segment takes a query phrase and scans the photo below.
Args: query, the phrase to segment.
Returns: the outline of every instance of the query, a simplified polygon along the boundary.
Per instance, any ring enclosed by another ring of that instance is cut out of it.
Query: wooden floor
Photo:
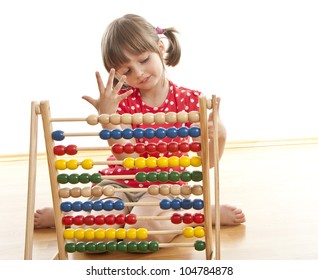
[[[318,206],[318,143],[295,144],[259,147],[227,147],[220,164],[221,180],[221,202],[238,206],[244,210],[248,221],[243,225],[232,227],[221,227],[221,258],[227,260],[303,260],[318,259]],[[0,260],[16,260],[23,259],[24,251],[26,204],[28,163],[27,158],[13,157],[9,158],[1,157],[0,162],[2,185],[2,190],[0,208],[2,227],[0,231],[1,248],[0,253]],[[76,259],[87,258],[112,259],[205,259],[204,252],[197,252],[189,248],[166,248],[152,254],[112,254],[88,255],[79,254],[71,257]],[[56,243],[54,230],[35,230],[33,259],[51,259],[56,252]],[[51,205],[51,201],[47,168],[45,158],[38,158],[36,208]]]

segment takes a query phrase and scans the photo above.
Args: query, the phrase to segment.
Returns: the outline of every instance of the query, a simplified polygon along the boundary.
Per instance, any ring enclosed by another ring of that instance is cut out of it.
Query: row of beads
[[[143,144],[145,143],[136,143],[138,144],[127,143],[123,145],[117,143],[113,145],[112,144],[111,150],[113,153],[118,154],[127,153],[125,154],[139,153],[137,154],[149,153],[149,154],[157,152],[160,153],[164,153],[168,152],[173,153],[178,152],[187,153],[190,151],[195,152],[199,152],[201,149],[201,143],[197,141],[195,141],[190,143],[186,142],[179,142],[181,143],[173,142],[166,143],[164,142]]]
[[[79,187],[67,188],[67,187],[59,189],[59,196],[62,198],[67,198],[71,197],[76,198],[83,196],[84,197],[88,197],[92,196],[99,197],[103,195],[108,196],[113,196],[118,190],[118,189],[110,185],[106,186],[95,186],[92,188],[91,186],[83,187],[84,188]],[[197,195],[202,195],[203,191],[201,185],[195,185],[191,186],[187,185],[179,186],[181,185],[174,185],[165,184],[161,185],[151,185],[144,191],[151,195],[165,195],[163,196],[170,195],[192,195],[190,194]],[[129,189],[126,190],[129,191]]]
[[[200,119],[199,112],[195,111],[192,111],[188,113],[184,111],[178,113],[174,112],[165,113],[159,112],[154,114],[150,113],[141,114],[143,113],[127,114],[123,114],[121,115],[116,113],[111,115],[103,114],[99,116],[95,115],[91,115],[86,118],[87,123],[90,125],[95,125],[99,123],[104,124],[109,124],[109,123],[117,125],[118,124],[139,124],[143,123],[148,124],[158,123],[156,124],[170,123],[174,123],[178,122],[182,123],[189,122],[199,122]]]
[[[111,228],[106,229],[100,228],[96,229],[90,228],[86,229],[80,228],[75,229],[69,228],[63,231],[63,237],[66,239],[72,239],[83,240],[81,239],[92,240],[96,239],[98,240],[111,239],[109,240],[116,239],[128,239],[132,240],[136,239],[143,240],[149,238],[147,237],[155,232],[149,231],[145,228],[131,228],[127,229],[123,228],[117,228],[119,229]],[[194,228],[192,227],[186,227],[182,230],[180,230],[180,234],[187,238],[193,238],[191,237],[201,238],[205,236],[205,232],[203,227],[199,226]],[[155,234],[161,234],[156,231]]]
[[[88,211],[88,212],[93,210],[98,211],[104,210],[108,211],[117,210],[123,210],[125,206],[125,202],[121,200],[114,201],[110,200],[98,200],[94,201],[84,201],[86,202],[78,201],[71,202],[69,201],[61,202],[60,207],[63,212],[68,212],[73,211],[77,212],[82,211]],[[203,199],[195,199],[192,201],[189,199],[185,199],[181,200],[177,199],[170,200],[166,199],[162,199],[159,203],[160,208],[165,210],[172,209],[176,210],[183,209],[189,209],[193,208],[194,209],[199,210],[203,209]],[[155,201],[153,206],[158,205]]]
[[[149,241],[151,242],[143,241],[138,242],[134,241],[125,242],[123,241],[116,242],[114,241],[102,242],[104,241],[96,242],[90,241],[86,243],[84,242],[76,242],[78,243],[69,242],[65,244],[65,251],[69,253],[80,252],[114,252],[118,251],[123,252],[146,252],[148,251],[155,252],[159,250],[159,243],[156,241]]]
[[[117,215],[111,214],[107,215],[96,215],[98,216],[90,215],[85,216],[81,215],[75,215],[77,216],[67,215],[63,216],[62,220],[62,224],[67,226],[76,225],[80,226],[86,224],[84,225],[90,226],[95,224],[98,225],[112,225],[116,224],[121,225],[128,224],[133,225],[131,224],[136,224],[138,217],[134,214],[126,214],[128,215],[120,214]],[[193,214],[189,213],[186,213],[182,215],[179,213],[173,213],[170,219],[171,223],[175,224],[179,224],[183,222],[185,224],[192,224],[190,223],[202,224],[204,221],[204,215],[198,212]]]
[[[138,182],[147,182],[145,181],[154,182],[160,182],[165,183],[169,181],[173,182],[177,182],[180,180],[184,182],[195,181],[193,182],[198,182],[202,180],[202,171],[196,170],[191,172],[189,171],[178,172],[174,171],[170,172],[139,172],[132,178]],[[93,183],[100,183],[102,180],[102,175],[98,173],[95,173],[91,175],[89,173],[75,174],[77,173],[69,174],[62,173],[62,174],[57,175],[57,179],[58,183],[62,184],[71,183],[71,184],[84,183],[92,182]],[[125,175],[123,175],[121,179],[125,179]],[[111,178],[111,175],[107,177]]]

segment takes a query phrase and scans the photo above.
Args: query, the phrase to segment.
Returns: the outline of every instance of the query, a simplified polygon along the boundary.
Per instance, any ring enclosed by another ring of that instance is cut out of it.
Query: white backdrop
[[[228,141],[314,137],[318,136],[317,112],[316,96],[318,92],[318,7],[317,1],[302,0],[294,1],[272,0],[260,1],[250,0],[190,1],[186,0],[180,1],[163,0],[157,1],[128,0],[114,1],[99,0],[89,1],[80,0],[72,1],[68,0],[60,1],[11,0],[0,2],[0,91],[1,137],[0,154],[11,154],[28,153],[29,144],[30,104],[32,100],[50,100],[53,116],[85,116],[95,112],[91,105],[82,100],[81,96],[85,94],[94,96],[98,94],[94,73],[98,69],[106,79],[106,73],[102,64],[100,49],[100,40],[105,28],[110,21],[126,13],[134,13],[144,16],[155,26],[166,27],[174,26],[179,30],[183,53],[181,62],[175,69],[169,69],[170,78],[177,84],[202,91],[207,94],[216,94],[222,98],[221,113],[228,130]],[[39,142],[39,151],[44,151],[43,141]]]

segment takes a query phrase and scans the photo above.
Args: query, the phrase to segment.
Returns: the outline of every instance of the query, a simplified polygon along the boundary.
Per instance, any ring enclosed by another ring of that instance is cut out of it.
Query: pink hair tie
[[[164,30],[159,27],[156,27],[156,30],[157,34],[163,34],[164,32]]]

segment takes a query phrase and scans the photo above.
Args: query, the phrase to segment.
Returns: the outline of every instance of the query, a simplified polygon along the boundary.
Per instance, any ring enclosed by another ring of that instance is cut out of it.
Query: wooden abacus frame
[[[85,121],[90,124],[97,124],[98,116],[92,115],[86,118],[51,118],[50,106],[48,101],[41,101],[40,103],[36,102],[31,102],[31,119],[30,132],[29,163],[28,186],[26,222],[25,245],[24,259],[28,260],[32,259],[33,243],[34,222],[35,200],[36,171],[37,159],[38,125],[38,115],[41,115],[46,147],[46,153],[48,164],[54,213],[57,237],[58,251],[54,259],[68,259],[68,254],[65,250],[63,232],[66,228],[62,223],[63,212],[60,208],[61,200],[59,193],[59,183],[57,180],[58,171],[55,166],[56,156],[53,151],[54,143],[52,136],[53,127],[51,122],[64,122]],[[218,136],[218,111],[217,98],[213,94],[212,99],[208,99],[203,95],[199,97],[199,113],[201,137],[202,171],[203,176],[202,181],[203,185],[204,219],[206,254],[206,259],[220,259],[220,210],[219,177],[219,159]],[[214,128],[214,141],[213,145],[214,151],[214,197],[215,209],[214,236],[213,238],[210,184],[209,165],[209,152],[207,120],[207,110],[212,109]],[[175,242],[170,245],[165,243],[163,247],[175,246]],[[96,135],[96,133],[81,134],[81,136]],[[94,150],[89,147],[83,148],[83,150]],[[105,116],[108,118],[112,116]],[[94,148],[96,150],[101,148]]]

